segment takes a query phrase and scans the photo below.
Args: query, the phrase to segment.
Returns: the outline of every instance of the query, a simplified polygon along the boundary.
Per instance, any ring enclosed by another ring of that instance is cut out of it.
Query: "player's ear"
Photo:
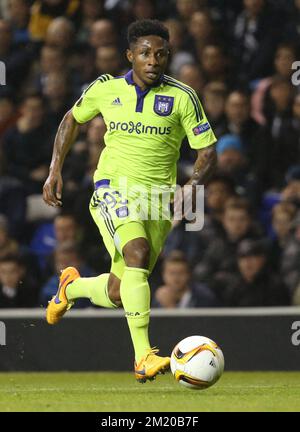
[[[132,49],[127,49],[126,51],[126,55],[129,62],[132,63],[133,61],[133,54],[131,50]]]

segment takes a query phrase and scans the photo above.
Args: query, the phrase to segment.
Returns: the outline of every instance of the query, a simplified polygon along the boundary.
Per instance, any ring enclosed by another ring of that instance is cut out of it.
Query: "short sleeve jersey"
[[[169,187],[176,184],[176,164],[179,157],[180,147],[183,139],[186,135],[192,149],[202,149],[216,142],[216,138],[206,117],[198,97],[192,88],[166,75],[162,76],[156,86],[150,87],[143,91],[133,80],[133,72],[129,71],[125,76],[114,78],[109,75],[102,75],[85,90],[82,96],[75,104],[72,110],[73,116],[78,123],[85,123],[101,113],[107,128],[104,139],[105,147],[101,154],[94,178],[95,182],[104,178],[126,177],[129,181],[150,187],[155,185]]]

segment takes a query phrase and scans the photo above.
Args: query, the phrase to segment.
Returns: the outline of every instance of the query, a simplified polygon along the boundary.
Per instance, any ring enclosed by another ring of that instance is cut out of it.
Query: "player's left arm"
[[[186,185],[192,185],[191,191],[192,199],[189,199],[189,204],[190,210],[195,209],[196,197],[196,185],[205,185],[215,170],[217,163],[217,155],[215,146],[216,138],[206,116],[200,101],[194,91],[191,88],[188,96],[186,93],[184,103],[181,103],[182,108],[181,113],[181,124],[184,129],[188,139],[190,147],[197,150],[198,154],[194,166],[192,175]]]
[[[190,179],[187,183],[193,185],[193,186],[198,185],[205,185],[214,172],[217,164],[217,155],[216,151],[215,144],[211,144],[213,145],[198,150],[198,155],[196,161],[194,165],[193,173]]]
[[[187,184],[197,185],[201,184],[205,185],[207,181],[212,174],[216,166],[217,160],[216,150],[215,148],[216,138],[204,111],[201,103],[196,93],[193,89],[189,89],[189,94],[185,94],[185,100],[181,102],[181,123],[189,142],[190,147],[198,151],[198,155],[194,165],[193,175]]]

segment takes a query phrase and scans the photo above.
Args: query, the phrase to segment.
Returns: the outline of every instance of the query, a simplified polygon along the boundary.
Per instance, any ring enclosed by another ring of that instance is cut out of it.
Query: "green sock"
[[[149,271],[145,269],[130,267],[125,267],[124,273],[121,280],[120,291],[121,300],[124,308],[134,348],[136,363],[144,354],[146,349],[150,348],[148,331],[150,312],[150,288],[148,282]]]
[[[94,305],[100,306],[108,308],[115,308],[117,307],[110,299],[107,292],[109,273],[104,273],[99,276],[95,277],[83,278],[79,278],[67,286],[66,293],[68,300],[75,300],[79,298],[89,298]]]

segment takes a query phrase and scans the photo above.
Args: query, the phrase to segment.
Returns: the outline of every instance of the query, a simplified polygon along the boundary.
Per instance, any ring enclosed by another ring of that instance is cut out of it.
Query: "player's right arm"
[[[99,90],[103,79],[101,77],[95,81],[86,89],[81,97],[75,104],[71,110],[67,112],[59,126],[54,143],[52,158],[50,166],[48,178],[45,182],[43,189],[43,200],[49,205],[56,207],[62,205],[62,191],[63,185],[62,174],[61,174],[64,161],[67,154],[78,135],[80,125],[89,121],[100,113],[99,96]]]
[[[61,173],[65,157],[78,135],[79,129],[79,124],[74,117],[71,110],[67,112],[59,126],[55,139],[50,167],[48,177],[45,182],[43,189],[43,200],[49,205],[56,207],[63,205],[61,200],[62,194],[63,182]]]

